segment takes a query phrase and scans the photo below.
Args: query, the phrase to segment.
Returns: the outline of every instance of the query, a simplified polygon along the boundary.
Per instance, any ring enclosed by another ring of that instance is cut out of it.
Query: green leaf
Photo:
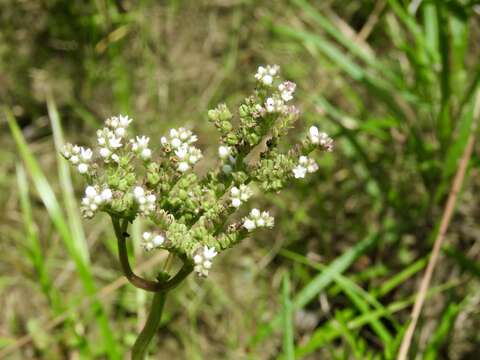
[[[282,308],[283,328],[283,350],[284,358],[288,360],[294,360],[294,337],[293,314],[293,310],[292,303],[290,297],[290,281],[289,274],[290,273],[286,272],[283,279],[282,296],[283,310]]]

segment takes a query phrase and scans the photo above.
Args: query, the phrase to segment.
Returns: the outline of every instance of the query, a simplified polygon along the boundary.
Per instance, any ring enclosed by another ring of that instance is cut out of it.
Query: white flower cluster
[[[285,111],[287,107],[282,99],[276,96],[272,96],[267,98],[264,105],[265,107],[266,112],[270,113],[283,112]]]
[[[62,154],[72,165],[76,166],[79,173],[84,174],[88,173],[90,164],[92,160],[93,153],[91,149],[78,146],[67,143],[63,149]]]
[[[189,145],[197,141],[197,136],[191,131],[182,127],[178,129],[170,129],[168,138],[164,136],[160,138],[163,146],[169,145],[174,149],[182,147],[186,145]]]
[[[184,144],[176,149],[175,154],[179,160],[177,170],[181,172],[185,172],[191,168],[191,166],[195,165],[202,157],[202,152],[198,148],[188,145]]]
[[[315,160],[306,156],[300,156],[299,159],[298,165],[292,170],[295,178],[304,178],[307,172],[312,173],[317,171],[319,167]]]
[[[150,138],[145,136],[136,136],[135,140],[131,139],[130,142],[131,142],[132,150],[143,160],[149,160],[151,157],[152,151],[148,147],[148,143],[149,145]]]
[[[105,121],[106,127],[97,131],[97,141],[100,147],[99,153],[106,163],[111,160],[118,162],[120,157],[115,152],[123,146],[122,141],[123,138],[126,134],[126,130],[128,126],[133,120],[127,116],[120,115],[119,117],[115,116],[110,118]]]
[[[296,84],[294,82],[288,81],[283,81],[278,87],[279,92],[280,90],[281,99],[282,97],[283,101],[287,102],[293,99],[293,92],[294,94],[296,88]]]
[[[103,189],[100,193],[99,188],[92,186],[87,186],[85,190],[85,195],[82,200],[81,211],[84,217],[88,218],[92,218],[100,206],[111,201],[112,197],[112,191],[108,188]]]
[[[244,218],[243,227],[250,232],[251,231],[257,228],[268,227],[273,227],[274,223],[274,218],[270,215],[268,211],[261,212],[258,209],[254,208],[247,217]]]
[[[234,186],[233,186],[230,191],[231,197],[231,206],[235,208],[241,207],[240,206],[240,205],[248,200],[253,194],[252,190],[246,185],[243,184],[238,187]]]
[[[317,144],[323,147],[326,151],[331,152],[333,149],[333,139],[327,134],[323,132],[319,132],[318,128],[316,126],[312,126],[309,130],[309,134],[308,135],[310,140],[313,144]]]
[[[202,250],[196,254],[193,258],[195,264],[194,271],[200,276],[204,277],[208,276],[209,270],[211,267],[213,258],[218,254],[213,247],[204,246]]]
[[[148,232],[144,232],[142,236],[142,240],[141,244],[145,251],[150,251],[163,245],[165,241],[165,237],[163,235],[155,233]]]
[[[255,79],[263,84],[267,86],[271,86],[273,82],[274,78],[279,72],[279,66],[277,65],[269,65],[265,66],[259,66],[255,75]]]
[[[147,216],[156,209],[156,196],[153,194],[145,191],[142,187],[138,186],[134,188],[133,193],[135,199],[139,205],[139,211],[141,215]]]
[[[178,159],[178,164],[177,171],[184,172],[188,170],[203,157],[202,156],[201,150],[191,145],[191,144],[197,141],[197,136],[191,131],[182,127],[178,129],[171,129],[169,132],[169,137],[161,137],[161,142],[163,146],[169,146],[173,148]]]

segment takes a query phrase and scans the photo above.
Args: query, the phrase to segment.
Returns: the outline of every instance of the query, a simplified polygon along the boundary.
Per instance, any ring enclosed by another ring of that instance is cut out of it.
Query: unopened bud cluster
[[[319,167],[311,154],[314,150],[329,151],[333,150],[333,140],[313,125],[299,144],[287,147],[291,150],[283,151],[278,146],[298,118],[300,111],[292,104],[297,84],[290,81],[281,81],[279,67],[275,65],[259,66],[254,78],[257,86],[254,91],[239,107],[235,116],[224,103],[208,111],[208,119],[218,130],[220,137],[217,165],[201,177],[194,170],[203,157],[201,149],[195,146],[198,137],[189,129],[184,128],[172,129],[158,139],[152,139],[144,135],[129,136],[130,117],[120,115],[107,119],[103,128],[97,131],[97,147],[93,149],[70,144],[65,145],[62,154],[85,178],[88,184],[81,205],[82,214],[87,218],[91,218],[99,211],[107,212],[112,217],[132,222],[139,216],[147,219],[149,230],[143,233],[141,244],[145,250],[163,249],[176,254],[186,261],[190,261],[196,273],[202,277],[207,276],[218,253],[236,244],[256,229],[269,228],[274,225],[274,219],[269,212],[254,208],[250,210],[244,209],[258,188],[263,192],[278,192],[294,179],[303,178],[309,173],[314,173]]]

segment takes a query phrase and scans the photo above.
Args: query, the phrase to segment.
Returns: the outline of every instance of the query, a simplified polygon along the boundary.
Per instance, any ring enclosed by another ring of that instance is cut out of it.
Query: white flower
[[[300,165],[298,165],[292,170],[294,174],[295,179],[296,178],[304,178],[306,174],[307,170],[304,166]]]
[[[81,211],[84,217],[88,218],[92,218],[97,210],[99,206],[110,201],[112,197],[111,189],[106,188],[100,193],[97,187],[91,186],[87,186],[85,190],[85,195],[82,199]],[[103,196],[109,192],[110,196]]]
[[[123,146],[122,141],[122,136],[117,135],[110,127],[106,127],[102,129],[97,131],[97,141],[100,146],[99,154],[107,164],[111,158],[113,161],[118,162],[120,157],[114,152]],[[107,119],[106,123],[113,128],[114,125],[118,127],[113,129],[116,130],[120,129],[118,126],[119,121],[116,117]]]
[[[163,146],[171,145],[170,146],[175,149],[182,146],[191,144],[197,141],[197,136],[191,131],[182,127],[178,129],[170,129],[169,134],[169,138],[164,136],[160,139]]]
[[[175,155],[181,160],[178,164],[178,171],[183,172],[188,170],[202,158],[201,150],[193,146],[188,145],[184,143],[181,147],[180,147],[175,150]]]
[[[143,197],[144,197],[145,193],[144,189],[142,187],[138,186],[136,187],[135,187],[133,192],[135,197],[138,199],[138,198]]]
[[[143,160],[147,160],[151,158],[151,150],[147,148],[148,149],[143,149],[140,154],[140,156]]]
[[[80,150],[80,159],[84,161],[85,162],[89,162],[92,158],[93,153],[91,149],[89,148],[85,148],[81,147]]]
[[[185,172],[189,170],[190,169],[190,165],[187,162],[183,161],[178,164],[178,171],[183,172]]]
[[[309,134],[308,134],[310,141],[314,144],[318,144],[323,147],[326,151],[331,152],[333,149],[333,139],[327,134],[323,132],[319,132],[318,128],[316,126],[312,126],[309,130]]]
[[[246,229],[250,232],[256,228],[256,225],[254,221],[247,218],[244,220],[243,227]]]
[[[99,152],[101,156],[101,157],[106,158],[108,158],[110,156],[111,152],[108,148],[104,147],[102,148],[101,148]]]
[[[112,198],[112,192],[108,187],[101,192],[101,196],[104,202],[105,201],[110,201]]]
[[[114,116],[106,120],[105,123],[111,130],[113,134],[121,138],[125,136],[126,132],[126,129],[128,126],[132,121],[132,119],[127,116],[119,115],[118,117]]]
[[[119,125],[122,127],[126,128],[133,120],[127,116],[119,115]]]
[[[155,210],[156,206],[156,196],[150,192],[146,192],[142,187],[138,186],[133,189],[133,194],[135,199],[139,205],[139,211],[141,215],[147,216],[153,211]]]
[[[285,110],[285,105],[281,98],[274,97],[268,97],[265,102],[265,108],[268,113],[281,112]]]
[[[137,136],[135,141],[134,139],[130,140],[132,148],[132,150],[144,160],[146,160],[150,159],[151,155],[151,151],[148,147],[149,142],[150,138],[145,136],[141,136],[141,137]]]
[[[280,91],[281,97],[285,102],[287,102],[293,99],[293,94],[296,88],[296,84],[290,81],[285,81],[278,86],[278,90]]]
[[[214,247],[203,246],[203,250],[197,251],[196,256],[195,254],[193,258],[195,265],[194,270],[199,276],[204,277],[208,276],[209,270],[211,267],[213,258],[218,254]]]
[[[238,208],[239,206],[240,208],[241,203],[242,203],[240,199],[241,198],[232,198],[231,203],[232,207]]]
[[[89,168],[88,164],[82,163],[78,165],[78,170],[80,174],[84,174],[88,172],[88,166]]]
[[[273,82],[274,77],[278,74],[279,70],[279,66],[277,65],[267,65],[266,67],[262,66],[259,66],[255,75],[255,79],[267,86],[271,86]]]
[[[303,155],[299,157],[299,161],[297,166],[292,170],[295,178],[304,178],[307,172],[310,173],[316,172],[318,169],[318,165],[315,161],[314,159],[303,156]]]
[[[255,208],[251,210],[251,211],[248,217],[245,217],[243,221],[243,227],[249,232],[257,228],[266,227],[273,227],[274,223],[274,218],[270,215],[268,211],[261,212]]]
[[[78,146],[79,145],[73,145],[68,143],[63,146],[62,154],[71,164],[76,166],[80,174],[86,174],[89,170],[89,164],[92,160],[93,153],[91,149]]]
[[[113,149],[117,149],[121,147],[122,147],[121,138],[113,136],[112,136],[108,138],[108,143],[109,147]]]
[[[220,146],[218,149],[218,153],[220,158],[222,159],[226,159],[231,153],[231,148],[227,146]]]
[[[231,206],[237,208],[244,202],[246,202],[253,194],[249,187],[243,184],[239,186],[239,188],[235,186],[232,187],[230,191],[231,199]]]
[[[165,237],[161,234],[148,232],[144,232],[142,236],[141,246],[143,247],[145,251],[150,251],[163,245],[165,241]]]

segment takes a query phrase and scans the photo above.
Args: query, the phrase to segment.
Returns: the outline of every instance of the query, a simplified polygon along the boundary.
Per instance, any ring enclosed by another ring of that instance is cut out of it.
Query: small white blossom
[[[270,215],[268,211],[261,212],[255,208],[251,210],[250,215],[243,219],[243,227],[249,232],[257,228],[267,227],[271,228],[274,224],[274,218]]]
[[[312,126],[309,130],[309,134],[308,135],[310,140],[313,144],[317,144],[323,147],[326,151],[331,152],[333,149],[333,139],[323,132],[319,132],[318,128],[316,126]]]
[[[77,167],[80,174],[84,174],[88,172],[88,166],[89,168],[88,164],[82,163],[77,166],[79,167]]]
[[[88,173],[90,167],[89,166],[92,160],[93,153],[91,149],[78,146],[79,145],[73,145],[68,143],[63,146],[62,155],[73,165],[75,165],[80,174],[84,174]]]
[[[132,119],[127,116],[120,115],[118,116],[114,116],[110,118],[105,121],[106,126],[111,129],[113,135],[122,138],[126,135],[126,129],[132,121]],[[104,144],[99,144],[102,145]]]
[[[292,170],[294,174],[295,179],[296,178],[304,178],[306,174],[307,170],[304,166],[300,165],[298,165]]]
[[[310,173],[316,172],[319,168],[317,163],[316,163],[314,159],[313,159],[303,155],[299,157],[299,161],[297,166],[292,170],[295,178],[304,178],[307,172]]]
[[[169,144],[172,148],[176,149],[185,145],[189,145],[197,141],[197,136],[191,131],[182,127],[178,129],[170,129],[168,138],[164,136],[160,139],[163,146],[168,146]]]
[[[202,158],[202,154],[200,150],[196,147],[185,144],[175,150],[175,154],[179,160],[178,167],[178,171],[184,172],[190,169],[194,165]]]
[[[283,100],[277,97],[268,97],[265,102],[265,108],[268,113],[281,112],[283,112],[286,108],[285,104],[284,104]]]
[[[99,154],[107,164],[111,160],[117,162],[119,161],[119,157],[115,152],[123,146],[122,137],[117,134],[109,127],[106,127],[97,131],[97,141],[100,146]],[[111,118],[106,121],[118,127],[119,120],[115,118]]]
[[[178,171],[183,172],[185,172],[189,170],[190,169],[190,165],[187,162],[183,161],[178,163]]]
[[[285,81],[278,86],[278,90],[280,91],[281,97],[285,102],[287,102],[293,99],[293,92],[294,94],[296,88],[296,84],[290,81]]]
[[[220,158],[223,159],[225,159],[230,156],[231,152],[231,148],[227,146],[220,146],[218,149],[218,153]]]
[[[146,192],[142,187],[138,186],[134,188],[133,193],[135,199],[139,205],[139,211],[141,215],[147,216],[153,211],[155,210],[156,206],[156,196],[150,192]]]
[[[91,149],[89,148],[85,148],[81,147],[80,150],[80,158],[83,162],[87,162],[91,161],[93,153]]]
[[[278,65],[267,65],[266,67],[262,66],[259,66],[255,75],[255,79],[263,84],[267,86],[271,86],[273,82],[274,78],[278,73],[280,69]]]
[[[145,251],[150,251],[163,245],[165,241],[165,237],[161,234],[148,232],[144,232],[142,236],[141,246],[143,247]]]
[[[141,137],[137,136],[135,140],[130,140],[132,148],[132,150],[144,160],[146,160],[150,159],[151,155],[151,151],[148,147],[149,142],[150,138],[145,136],[141,136]]]
[[[202,250],[196,252],[197,253],[193,258],[195,265],[194,270],[199,276],[204,277],[208,276],[209,270],[211,267],[213,258],[218,254],[213,247],[204,246]]]
[[[112,193],[110,189],[106,188],[101,192],[99,192],[98,187],[92,186],[87,186],[85,190],[85,195],[82,200],[81,205],[81,211],[84,217],[88,218],[92,218],[100,206],[111,201],[112,197]]]
[[[99,152],[101,157],[106,158],[108,158],[110,156],[111,152],[108,148],[104,147],[102,149],[101,147]]]
[[[243,184],[239,187],[233,186],[230,191],[231,197],[231,206],[237,208],[243,203],[247,201],[253,194],[250,188]]]

